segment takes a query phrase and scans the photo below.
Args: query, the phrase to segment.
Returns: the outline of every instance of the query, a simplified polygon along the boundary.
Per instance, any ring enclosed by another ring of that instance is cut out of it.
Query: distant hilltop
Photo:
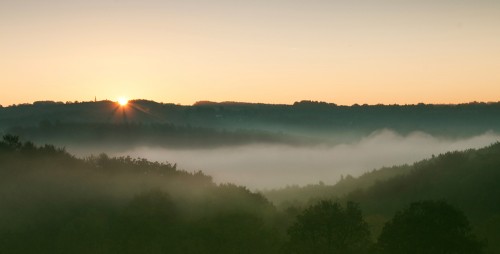
[[[0,108],[0,131],[18,127],[35,126],[48,126],[55,123],[146,124],[163,124],[202,128],[210,128],[221,131],[230,130],[251,130],[298,135],[313,135],[322,138],[346,138],[368,134],[381,129],[390,129],[402,134],[422,132],[445,137],[472,136],[489,131],[500,132],[500,102],[475,102],[453,105],[435,104],[397,105],[357,105],[345,106],[326,102],[306,100],[296,102],[292,105],[236,102],[230,101],[220,102],[200,101],[191,106],[157,102],[149,100],[130,100],[126,106],[110,100],[76,102],[37,101],[32,104],[20,104]]]
[[[356,103],[351,105],[353,107],[364,106],[362,107],[373,106],[423,106],[427,105],[432,106],[458,106],[462,105],[493,104],[499,104],[500,101],[496,102],[480,102],[474,101],[472,102],[456,104],[441,104],[423,103],[423,102],[415,104],[384,104],[380,103],[376,104],[360,104]],[[289,105],[291,104],[280,104],[258,103],[246,102],[230,101],[226,101],[218,102],[206,100],[201,100],[203,101],[198,101],[193,104],[193,106],[202,106],[225,105]],[[312,105],[317,106],[339,106],[350,107],[346,105],[339,105],[335,103],[321,101],[309,100],[300,100],[302,101],[297,101],[292,104],[290,105],[296,106]]]
[[[476,105],[485,105],[500,104],[500,101],[494,102],[479,102],[475,101],[466,103],[452,104],[441,104],[425,103],[423,102],[415,104],[384,104],[380,103],[376,104],[360,104],[356,103],[351,105],[340,105],[335,103],[329,102],[310,100],[305,100],[297,101],[291,104],[277,104],[253,102],[227,101],[223,101],[219,102],[207,100],[196,101],[192,106],[214,106],[229,105],[227,106],[236,105],[240,106],[249,105],[267,105],[271,106],[275,105],[288,106],[323,106],[354,107],[385,106],[389,107],[398,106],[453,106]],[[14,104],[7,106],[2,106],[0,103],[0,108],[4,107],[4,108],[21,106],[38,105],[52,105],[75,104],[98,103],[116,103],[116,102],[108,99],[102,100],[97,100],[95,99],[90,101],[57,101],[47,100],[35,101],[32,103],[26,103]],[[172,103],[160,102],[144,99],[134,99],[129,102],[152,104],[167,105],[190,106]]]

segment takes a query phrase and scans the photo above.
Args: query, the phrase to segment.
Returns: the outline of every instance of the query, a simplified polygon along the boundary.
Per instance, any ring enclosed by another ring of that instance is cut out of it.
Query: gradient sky
[[[354,103],[457,103],[473,101],[500,101],[500,0],[348,0],[344,1],[326,0],[219,0],[205,1],[183,0],[174,1],[88,0],[84,1],[58,0],[0,0],[0,105],[8,105],[39,100],[82,101],[97,99],[116,99],[121,96],[192,105],[197,100],[259,102],[288,104],[302,99],[318,100],[350,105]]]

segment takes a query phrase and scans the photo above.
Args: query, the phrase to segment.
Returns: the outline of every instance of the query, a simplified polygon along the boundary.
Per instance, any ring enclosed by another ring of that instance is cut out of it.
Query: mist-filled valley
[[[217,183],[229,182],[239,184],[254,190],[280,188],[290,185],[303,185],[321,182],[329,184],[336,183],[342,175],[358,176],[367,171],[386,166],[408,164],[443,152],[482,147],[498,141],[500,136],[499,103],[474,103],[455,105],[364,105],[342,106],[330,103],[310,101],[303,101],[290,105],[280,105],[225,102],[219,103],[203,101],[191,106],[158,103],[145,100],[136,100],[123,107],[112,101],[80,102],[59,102],[43,101],[32,104],[17,105],[0,109],[0,127],[3,131],[40,144],[53,144],[81,157],[103,153],[113,156],[125,156],[140,157],[154,161],[176,163],[182,168],[191,171],[200,170],[211,175]]]
[[[491,144],[500,141],[500,134],[489,132],[474,137],[455,139],[449,139],[437,138],[427,134],[418,132],[403,136],[389,130],[382,130],[373,133],[356,142],[329,146],[325,145],[309,145],[295,146],[275,144],[258,144],[205,149],[169,149],[154,147],[140,147],[122,152],[116,152],[111,149],[103,151],[111,155],[139,157],[154,161],[165,162],[175,162],[181,168],[191,170],[200,170],[214,177],[215,182],[222,183],[228,182],[245,186],[251,189],[267,189],[280,188],[290,185],[304,185],[322,182],[326,184],[333,184],[340,180],[341,176],[358,176],[366,172],[386,166],[410,164],[429,157],[450,151],[464,150],[472,148],[480,148]],[[90,155],[94,150],[86,150],[78,149],[78,145],[67,145],[67,151],[80,156]]]
[[[346,106],[307,101],[289,105],[280,105],[204,102],[189,107],[138,100],[122,107],[112,102],[59,103],[47,102],[0,108],[0,125],[3,138],[0,143],[0,245],[6,253],[378,253],[498,253],[500,247],[495,239],[500,238],[500,208],[498,204],[500,172],[500,128],[498,103],[476,103],[456,105]]]

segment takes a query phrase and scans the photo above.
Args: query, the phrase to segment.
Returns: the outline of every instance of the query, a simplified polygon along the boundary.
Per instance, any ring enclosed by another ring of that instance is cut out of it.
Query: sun
[[[118,99],[118,104],[121,106],[126,106],[128,104],[128,100],[125,98],[122,97]]]

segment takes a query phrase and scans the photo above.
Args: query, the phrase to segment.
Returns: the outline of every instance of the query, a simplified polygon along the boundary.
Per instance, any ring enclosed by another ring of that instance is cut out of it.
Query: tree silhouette
[[[22,143],[20,141],[18,136],[8,134],[3,136],[3,140],[0,143],[0,147],[3,147],[9,150],[17,150],[21,148],[22,147]]]
[[[448,254],[446,253],[461,254],[472,253],[476,254],[483,253],[482,248],[482,244],[477,240],[472,231],[466,216],[459,210],[443,201],[422,201],[410,204],[407,208],[397,213],[392,220],[385,225],[378,241],[378,247],[379,253],[390,254],[398,254],[402,253],[411,254],[415,253],[438,254]]]
[[[357,204],[350,202],[343,208],[340,203],[329,201],[322,201],[306,209],[303,213],[298,216],[294,225],[292,225],[288,232],[290,237],[289,241],[286,247],[288,253],[366,253],[370,245],[370,232],[367,224],[363,219],[361,211]]]

